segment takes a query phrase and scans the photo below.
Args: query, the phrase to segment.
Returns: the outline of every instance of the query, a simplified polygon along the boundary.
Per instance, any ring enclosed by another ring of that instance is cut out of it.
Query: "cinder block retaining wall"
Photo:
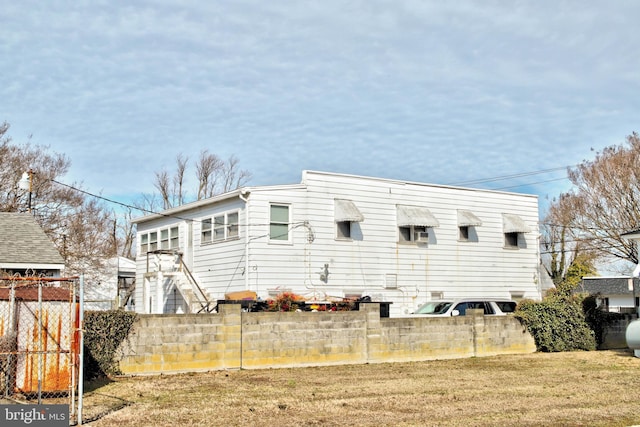
[[[416,361],[516,353],[530,353],[536,351],[534,340],[517,319],[511,316],[492,317],[483,315],[479,310],[465,316],[441,318],[380,318],[379,303],[361,304],[360,311],[283,313],[277,312],[244,313],[237,304],[220,305],[218,314],[178,315],[140,315],[127,340],[120,349],[120,369],[126,374],[134,375],[233,369],[273,368],[406,361]]]

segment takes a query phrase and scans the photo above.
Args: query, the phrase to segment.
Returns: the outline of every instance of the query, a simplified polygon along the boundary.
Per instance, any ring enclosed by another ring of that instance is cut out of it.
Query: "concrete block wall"
[[[350,312],[346,312],[244,313],[242,324],[242,368],[259,368],[309,366],[352,363],[363,363],[367,357],[366,328],[367,324],[364,312]]]
[[[192,314],[178,315],[141,315],[135,323],[128,337],[119,349],[119,365],[122,372],[130,375],[190,372],[239,368],[241,345],[241,313],[238,305],[221,306],[220,313],[215,315],[196,315]]]
[[[237,304],[220,305],[220,312],[216,314],[176,315],[141,315],[132,330],[128,339],[120,348],[120,369],[126,374],[135,375],[231,369],[273,368],[423,360],[482,356],[510,353],[530,353],[536,350],[533,338],[513,316],[490,317],[482,315],[481,310],[461,317],[437,318],[380,318],[379,303],[360,305],[360,311],[340,312],[308,312],[286,313],[272,312],[244,313]]]

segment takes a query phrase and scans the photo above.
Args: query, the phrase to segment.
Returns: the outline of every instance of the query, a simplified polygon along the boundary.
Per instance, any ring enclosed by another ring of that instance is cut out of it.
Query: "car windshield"
[[[418,314],[444,314],[449,308],[452,304],[452,302],[446,301],[433,301],[425,304],[420,307],[415,313]]]

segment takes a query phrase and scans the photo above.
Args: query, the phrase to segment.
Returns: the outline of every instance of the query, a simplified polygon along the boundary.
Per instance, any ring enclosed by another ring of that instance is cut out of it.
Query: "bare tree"
[[[187,166],[188,162],[188,158],[182,154],[178,154],[176,158],[176,171],[174,177],[174,192],[175,198],[174,205],[181,205],[185,203],[184,185],[185,173]]]
[[[172,193],[170,185],[169,173],[165,170],[155,172],[155,178],[154,187],[159,191],[161,199],[162,199],[163,209],[167,209],[173,206],[172,199]]]
[[[542,264],[557,287],[567,280],[570,271],[575,271],[579,265],[582,272],[590,268],[595,272],[594,267],[596,256],[592,250],[581,239],[582,233],[576,233],[574,228],[575,212],[575,197],[570,194],[563,194],[551,204],[547,213],[541,225],[541,254]]]
[[[50,152],[49,147],[30,144],[15,145],[8,136],[9,124],[3,123],[0,127],[0,155],[3,160],[0,164],[0,211],[11,212],[28,210],[30,199],[32,213],[42,228],[65,258],[70,272],[76,272],[96,267],[106,258],[116,255],[120,249],[118,240],[114,240],[112,231],[113,219],[109,210],[97,199],[82,191],[79,184],[65,185],[58,180],[67,173],[72,162],[64,155]],[[31,191],[19,188],[18,182],[25,171],[29,171],[31,179]]]
[[[221,193],[227,192],[245,185],[252,177],[251,173],[245,170],[239,170],[239,161],[235,156],[231,156],[226,162],[222,160],[216,155],[205,149],[202,150],[195,166],[195,175],[198,184],[195,193],[195,200],[200,200],[211,197]],[[154,187],[158,190],[162,209],[168,209],[192,201],[188,196],[185,185],[188,166],[188,158],[180,153],[176,157],[176,169],[172,176],[165,168],[155,172]],[[143,195],[141,199],[137,202],[137,206],[149,211],[157,210],[156,196],[152,195]]]
[[[238,188],[246,184],[251,178],[251,173],[245,170],[238,171],[238,167],[239,161],[235,156],[231,156],[223,167],[223,172],[224,184],[222,190],[223,193],[233,190],[234,188]]]
[[[600,260],[607,259],[625,260],[637,264],[638,254],[634,243],[620,236],[625,232],[637,230],[640,226],[640,151],[640,138],[636,132],[627,137],[626,144],[608,147],[597,153],[593,161],[584,161],[576,167],[569,169],[569,177],[574,187],[571,191],[562,195],[551,208],[571,213],[570,227],[573,239],[582,250],[590,252]],[[554,242],[561,242],[555,235]]]
[[[218,176],[225,163],[216,155],[209,152],[206,149],[201,151],[199,159],[196,165],[196,176],[199,183],[197,195],[197,200],[199,200],[211,197],[215,194]]]

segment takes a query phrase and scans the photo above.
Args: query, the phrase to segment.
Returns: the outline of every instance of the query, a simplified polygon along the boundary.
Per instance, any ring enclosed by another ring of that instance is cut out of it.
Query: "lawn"
[[[404,363],[393,363],[286,369],[215,371],[205,373],[119,378],[91,385],[84,401],[84,418],[98,418],[87,425],[96,426],[345,426],[627,426],[640,423],[640,361],[628,350],[590,352],[544,353]],[[100,415],[110,408],[112,412]]]

